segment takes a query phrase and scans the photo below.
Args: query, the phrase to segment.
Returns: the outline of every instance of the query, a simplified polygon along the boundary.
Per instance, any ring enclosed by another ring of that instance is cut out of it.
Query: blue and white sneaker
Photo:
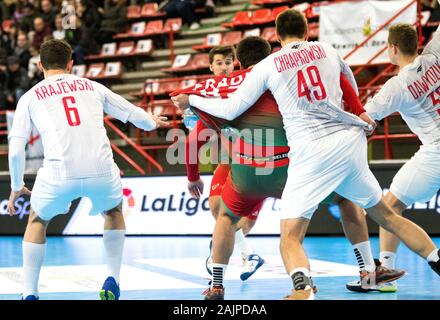
[[[209,246],[209,254],[206,260],[205,265],[207,271],[210,276],[212,276],[212,262],[213,264],[212,257],[212,241],[211,239]]]
[[[247,280],[250,277],[265,263],[265,260],[258,255],[256,254],[250,254],[250,255],[243,259],[243,267],[241,275],[240,274],[240,279],[243,281]]]
[[[34,295],[29,295],[24,298],[22,296],[22,300],[39,300],[39,297]]]
[[[119,286],[114,278],[110,276],[105,281],[99,294],[101,300],[119,300],[120,295],[120,291]]]

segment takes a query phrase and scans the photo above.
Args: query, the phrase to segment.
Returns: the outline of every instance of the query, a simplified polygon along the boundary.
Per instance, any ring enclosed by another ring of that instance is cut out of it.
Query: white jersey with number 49
[[[429,43],[424,49],[422,53],[410,64],[401,69],[397,75],[386,82],[379,92],[365,105],[366,112],[375,119],[379,120],[395,112],[399,112],[409,127],[420,139],[424,145],[431,144],[440,145],[440,30],[438,29]]]
[[[241,85],[231,98],[235,101],[231,101],[230,106],[225,106],[225,101],[218,101],[218,109],[214,101],[208,103],[195,96],[190,96],[190,104],[215,116],[221,117],[232,118],[255,103],[260,96],[267,90],[271,91],[279,107],[287,137],[291,148],[297,144],[318,139],[346,129],[351,126],[366,126],[367,124],[357,117],[343,110],[342,99],[342,91],[340,87],[340,76],[341,72],[347,76],[356,91],[357,86],[350,68],[341,58],[335,49],[327,43],[301,41],[287,44],[280,50],[270,55],[255,65]]]
[[[103,121],[104,112],[126,123],[131,112],[135,107],[130,103],[104,86],[96,82],[68,74],[49,76],[29,90],[18,102],[12,128],[8,137],[20,137],[28,139],[32,122],[42,137],[44,152],[44,166],[55,180],[93,177],[110,175],[114,171],[115,165],[109,140],[107,136]]]

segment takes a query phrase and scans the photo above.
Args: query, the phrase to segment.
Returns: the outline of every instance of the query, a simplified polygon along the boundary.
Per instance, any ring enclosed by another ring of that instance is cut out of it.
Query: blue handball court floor
[[[126,238],[120,284],[122,300],[203,300],[202,292],[208,287],[208,274],[205,268],[205,261],[208,254],[209,237],[191,236],[130,236]],[[358,269],[351,245],[344,237],[307,237],[304,244],[311,262],[312,276],[319,290],[315,299],[322,300],[440,300],[440,278],[430,268],[426,261],[410,251],[403,244],[399,248],[397,262],[397,267],[407,270],[407,274],[398,281],[398,293],[353,293],[344,288],[347,282],[358,279]],[[70,236],[68,237],[48,237],[46,257],[40,278],[40,300],[97,300],[99,290],[106,275],[102,237],[98,236]],[[226,273],[225,300],[279,300],[289,293],[292,287],[291,279],[286,275],[279,252],[279,236],[254,236],[247,239],[256,252],[267,261],[251,278],[244,282],[240,280],[241,260],[238,252],[234,252]],[[0,300],[19,300],[22,287],[22,253],[21,247],[22,237],[11,237],[1,236],[0,241]],[[372,237],[371,242],[374,256],[379,257],[379,242],[377,237]],[[433,239],[440,247],[440,237]]]

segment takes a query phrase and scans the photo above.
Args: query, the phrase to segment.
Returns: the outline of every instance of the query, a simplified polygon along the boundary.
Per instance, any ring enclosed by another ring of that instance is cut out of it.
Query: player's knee
[[[368,209],[367,210],[368,213],[372,213],[372,218],[379,224],[384,228],[388,230],[393,229],[393,227],[395,223],[399,218],[399,217],[389,205],[382,199],[378,204]]]
[[[218,219],[222,219],[223,221],[227,221],[227,222],[232,224],[235,225],[240,221],[240,217],[236,216],[231,214],[225,210],[220,210],[218,217]]]
[[[29,226],[31,225],[40,224],[44,226],[45,227],[47,227],[50,221],[49,220],[45,220],[39,217],[37,213],[31,208],[29,216],[27,225]]]
[[[402,215],[402,211],[403,211],[406,209],[407,205],[401,201],[390,191],[384,196],[384,198],[385,202],[391,207],[396,214],[401,215]]]
[[[105,212],[105,215],[110,217],[114,217],[114,216],[119,214],[122,215],[122,202],[115,207]]]

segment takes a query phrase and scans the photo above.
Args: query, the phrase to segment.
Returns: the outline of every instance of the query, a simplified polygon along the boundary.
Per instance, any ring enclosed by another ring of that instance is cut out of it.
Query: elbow
[[[10,152],[8,155],[8,159],[10,164],[13,163],[17,163],[19,161],[20,157],[19,153],[15,152]]]

